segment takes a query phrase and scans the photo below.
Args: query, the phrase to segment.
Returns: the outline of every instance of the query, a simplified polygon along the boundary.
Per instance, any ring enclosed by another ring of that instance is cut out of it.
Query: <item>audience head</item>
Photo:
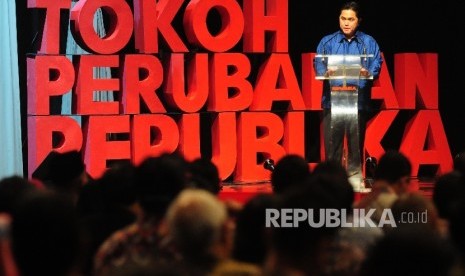
[[[342,204],[342,208],[351,210],[354,200],[354,191],[352,186],[348,180],[348,175],[346,170],[341,163],[333,160],[328,160],[320,163],[315,167],[311,176],[313,183],[321,186],[321,188],[326,190],[331,195],[335,197],[336,201]]]
[[[220,256],[216,255],[214,249],[219,247],[226,246],[224,229],[227,224],[228,217],[225,205],[215,196],[209,192],[201,189],[191,189],[189,188],[182,191],[177,198],[173,201],[168,210],[166,216],[166,220],[169,234],[175,246],[186,260],[199,260],[220,258]]]
[[[304,158],[298,155],[288,154],[278,160],[273,171],[271,175],[271,183],[273,187],[273,191],[278,194],[281,194],[286,191],[298,185],[308,177],[309,177],[310,173],[309,165]]]
[[[136,201],[134,187],[134,180],[136,167],[130,162],[126,162],[124,163],[120,163],[108,169],[97,182],[101,186],[102,194],[102,198],[104,205],[108,207],[117,206],[123,206],[128,207]]]
[[[265,228],[266,208],[275,208],[276,200],[274,194],[257,194],[246,202],[236,218],[236,223],[232,256],[235,260],[262,265],[268,252],[269,242],[269,230]]]
[[[71,197],[73,200],[77,200],[77,195],[84,184],[88,182],[90,177],[88,175],[85,169],[85,165],[83,162],[82,157],[80,152],[73,150],[75,151],[62,152],[52,151],[33,174],[32,177],[38,179],[43,182],[46,187],[55,191],[60,192]]]
[[[409,227],[413,224],[418,225],[418,227],[424,227],[434,231],[440,233],[439,223],[438,218],[439,218],[437,210],[435,206],[431,200],[427,198],[423,195],[417,192],[413,192],[411,193],[403,194],[398,197],[391,207],[392,212],[398,228],[407,226]]]
[[[79,215],[94,215],[99,212],[106,211],[116,208],[128,208],[135,202],[134,179],[135,166],[130,162],[121,162],[114,165],[107,169],[101,177],[91,181],[80,190],[79,197],[77,203],[77,208]]]
[[[172,201],[180,192],[186,186],[187,164],[183,157],[175,153],[171,154],[166,153],[156,157],[148,157],[136,167],[134,187],[137,201],[144,211],[145,215],[162,217],[166,211],[167,208]]]
[[[137,212],[133,208],[136,201],[134,189],[134,177],[135,167],[130,161],[119,161],[111,165],[104,173],[101,177],[89,183],[82,188],[76,207],[79,217],[79,223],[81,227],[82,239],[81,245],[82,249],[82,253],[79,260],[79,273],[82,275],[91,275],[95,265],[94,262],[94,256],[104,241],[108,239],[114,232],[123,228],[134,222],[137,218]]]
[[[13,255],[21,275],[26,276],[37,275],[63,276],[70,272],[75,263],[78,251],[79,238],[77,218],[73,202],[59,194],[50,192],[38,192],[27,196],[17,207],[13,213],[13,217],[11,227],[11,242]]]
[[[463,175],[465,175],[465,152],[460,152],[462,153],[457,154],[454,159],[453,164],[453,166],[454,170],[459,172]]]
[[[322,246],[334,237],[337,227],[326,227],[320,224],[318,228],[315,224],[324,223],[325,219],[322,215],[325,209],[339,208],[340,204],[335,198],[319,185],[311,183],[307,183],[304,185],[294,189],[282,195],[279,195],[276,210],[280,217],[276,218],[276,214],[272,214],[278,223],[277,227],[271,218],[269,226],[271,233],[271,242],[270,253],[268,259],[276,260],[277,264],[270,270],[279,270],[283,268],[290,268],[293,270],[300,271],[306,275],[314,275],[316,270],[320,268],[318,261],[318,256],[322,250]],[[284,210],[301,210],[308,211],[308,218],[302,221],[297,225],[293,225],[290,227],[280,227],[279,222],[282,222],[281,217]],[[313,180],[307,179],[308,182]]]
[[[26,179],[22,177],[18,176],[13,176],[4,178],[0,182],[0,213],[6,213],[11,214],[15,207],[18,202],[27,194],[37,190],[37,188],[30,182]]]
[[[101,276],[158,276],[191,276],[193,275],[191,271],[187,271],[183,266],[175,262],[156,261],[149,264],[145,265],[130,263],[125,264],[121,266],[116,266],[111,268],[107,271],[98,275]]]
[[[398,151],[390,150],[381,156],[375,172],[375,181],[385,181],[395,190],[397,194],[401,194],[407,192],[412,170],[412,166],[410,161],[405,155]]]
[[[434,184],[432,199],[438,211],[440,217],[445,219],[449,219],[452,211],[454,209],[465,192],[465,184],[463,181],[462,174],[457,171],[453,171],[442,175],[437,178]]]
[[[221,187],[221,181],[218,169],[216,165],[209,159],[202,158],[198,158],[190,162],[188,166],[189,174],[189,179],[190,185],[196,188],[204,189],[216,195],[220,193]]]
[[[457,262],[454,251],[448,242],[431,229],[415,226],[409,227],[402,227],[386,233],[373,247],[362,266],[360,275],[364,276],[367,275],[429,275],[433,276],[452,275],[451,270],[456,267]]]
[[[449,233],[450,237],[454,244],[461,254],[462,260],[463,265],[465,266],[465,220],[464,221],[465,213],[465,197],[462,193],[454,207],[451,210],[449,220]]]

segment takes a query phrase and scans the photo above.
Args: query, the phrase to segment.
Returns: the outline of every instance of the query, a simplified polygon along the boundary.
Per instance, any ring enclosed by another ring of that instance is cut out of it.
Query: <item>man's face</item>
[[[353,10],[342,10],[340,15],[339,18],[340,28],[344,34],[346,38],[350,38],[349,39],[353,37],[355,33],[359,23],[359,20],[356,14]]]

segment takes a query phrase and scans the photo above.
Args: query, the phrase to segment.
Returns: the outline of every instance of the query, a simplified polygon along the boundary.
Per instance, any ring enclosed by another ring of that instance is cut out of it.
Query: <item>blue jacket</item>
[[[317,47],[317,55],[371,55],[373,56],[362,60],[362,66],[368,70],[373,79],[378,78],[383,60],[382,59],[380,49],[375,39],[371,36],[360,31],[357,31],[353,39],[347,40],[341,30],[334,33],[323,37]],[[366,79],[362,79],[356,82],[359,87],[358,110],[366,110],[370,108],[370,98],[372,84],[373,80]],[[331,108],[330,90],[329,82],[325,79],[323,88],[322,107],[323,109],[327,109]],[[314,58],[314,67],[316,75],[320,76],[324,75],[327,70],[327,59],[319,58]],[[352,85],[349,81],[347,84]]]

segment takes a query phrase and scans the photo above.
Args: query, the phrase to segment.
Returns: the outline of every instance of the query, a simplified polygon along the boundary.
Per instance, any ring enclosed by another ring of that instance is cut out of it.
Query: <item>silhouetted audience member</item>
[[[337,227],[325,227],[325,216],[324,214],[326,209],[333,209],[341,206],[334,197],[328,194],[326,190],[312,183],[304,183],[304,184],[283,194],[278,196],[277,208],[270,212],[266,226],[270,228],[271,232],[271,241],[270,250],[265,263],[265,275],[319,275],[322,269],[321,254],[325,254],[323,250],[326,244],[333,239],[337,231]],[[307,217],[297,224],[295,218],[294,210],[300,210],[303,217],[304,211]]]
[[[339,218],[347,224],[343,227],[338,227],[334,236],[325,243],[320,251],[320,262],[321,270],[318,275],[358,275],[361,264],[365,259],[369,250],[383,234],[383,230],[377,227],[371,227],[366,224],[360,228],[361,218],[358,214],[353,212],[354,194],[354,190],[351,184],[348,180],[348,175],[341,163],[333,160],[330,160],[319,163],[314,169],[311,178],[311,185],[316,185],[330,196],[336,204],[331,209],[337,209],[340,213]]]
[[[369,211],[369,209],[375,209],[375,212],[372,217],[377,223],[380,219],[384,210],[390,208],[398,196],[408,192],[412,169],[411,162],[405,155],[398,151],[394,150],[390,150],[381,156],[375,172],[373,187],[371,192],[360,200],[354,204],[358,208],[363,208]]]
[[[180,256],[180,264],[188,270],[191,275],[260,275],[261,271],[258,266],[235,261],[230,258],[233,235],[233,225],[229,219],[225,205],[216,197],[207,191],[199,189],[185,189],[175,200],[170,206],[166,215],[166,220],[168,228],[168,236],[173,247]]]
[[[0,180],[0,276],[18,275],[17,268],[12,255],[10,241],[10,234],[11,214],[21,200],[29,194],[35,192],[37,188],[33,183],[22,177],[15,175],[14,176],[6,177]]]
[[[18,275],[17,268],[12,256],[10,234],[11,217],[12,213],[16,208],[17,206],[24,198],[37,191],[38,188],[31,182],[25,178],[15,175],[13,176],[7,177],[0,180],[0,275],[4,275],[8,276],[11,275],[15,276]]]
[[[465,230],[465,219],[464,221],[465,213],[465,196],[462,195],[458,202],[453,209],[450,214],[449,223],[449,236],[454,245],[458,250],[460,254],[462,267],[465,275],[465,234],[464,236]]]
[[[269,248],[270,238],[270,229],[265,227],[266,209],[269,208],[274,208],[276,203],[275,195],[271,194],[257,194],[247,201],[244,205],[242,209],[238,214],[236,218],[236,223],[232,256],[236,260],[244,262],[251,263],[261,266],[263,265]]]
[[[457,154],[454,159],[453,162],[453,168],[454,170],[459,172],[463,175],[465,175],[465,152],[460,152],[462,153]]]
[[[94,259],[94,273],[97,275],[103,275],[113,268],[131,264],[144,266],[164,258],[170,259],[169,253],[159,251],[161,241],[164,234],[162,227],[164,215],[169,205],[180,192],[185,188],[187,180],[187,163],[183,157],[175,153],[171,154],[166,153],[156,157],[148,157],[136,167],[135,173],[134,186],[137,204],[139,205],[142,212],[138,217],[136,222],[112,234],[100,247]]]
[[[318,163],[313,170],[311,177],[313,179],[313,183],[321,184],[321,188],[326,189],[329,194],[336,197],[336,200],[342,204],[342,208],[350,211],[353,207],[354,197],[354,191],[352,186],[348,180],[348,174],[346,170],[341,163],[334,160],[328,160]]]
[[[70,151],[62,153],[54,151],[52,151],[40,167],[42,167],[36,173],[36,177],[49,189],[62,193],[63,196],[69,196],[76,203],[81,188],[90,180],[90,176],[86,173],[85,165],[82,159],[81,153],[77,151]]]
[[[80,217],[80,224],[83,231],[85,251],[81,257],[81,273],[85,275],[90,275],[93,267],[93,259],[96,252],[103,242],[114,232],[132,223],[136,220],[136,214],[132,209],[136,201],[134,189],[134,180],[135,166],[128,162],[115,165],[106,170],[102,177],[84,186],[81,191],[77,206],[78,213]]]
[[[218,195],[222,188],[218,169],[214,163],[209,159],[203,158],[199,158],[192,161],[188,164],[189,178],[189,185],[192,187],[203,189],[208,191],[216,195]]]
[[[457,263],[455,252],[448,242],[430,229],[416,226],[403,227],[387,233],[373,248],[361,269],[361,276],[376,275],[382,276],[401,275],[429,275],[433,276],[454,275],[464,275],[462,274],[454,274]]]
[[[341,163],[338,162],[333,160],[326,160],[319,163],[315,166],[313,170],[312,175],[328,175],[339,179],[348,181],[348,174],[346,170]]]
[[[170,154],[166,153],[156,157],[150,157],[136,167],[135,178],[135,185],[134,185],[137,201],[143,209],[143,215],[154,215],[160,217],[164,215],[169,205],[172,201],[187,184],[187,178],[188,174],[187,163],[183,157],[176,153]]]
[[[456,206],[461,198],[465,193],[465,185],[463,182],[463,177],[461,173],[457,171],[453,171],[439,176],[435,181],[433,191],[432,199],[438,211],[440,217],[447,220],[449,219],[452,211]]]
[[[20,201],[23,197],[29,193],[37,190],[36,186],[29,181],[25,178],[18,176],[10,176],[12,177],[7,177],[0,180],[0,213],[6,213],[11,214],[15,207],[18,201]]]
[[[415,223],[419,227],[425,227],[441,235],[445,235],[444,231],[439,221],[439,215],[434,203],[423,195],[417,192],[414,192],[406,194],[400,195],[391,207],[393,215],[397,228],[401,227],[410,226]]]
[[[135,166],[130,162],[121,162],[107,169],[100,178],[91,181],[80,190],[79,196],[76,207],[79,215],[83,217],[104,211],[105,210],[117,208],[123,208],[128,209],[135,204],[136,200],[134,182]]]
[[[462,202],[465,197],[465,179],[462,173],[457,170],[453,171],[440,176],[436,179],[433,191],[432,199],[438,211],[440,224],[443,230],[443,234],[449,236],[451,235],[451,230],[450,228],[451,220],[454,220],[453,232],[460,228],[461,221],[465,214],[465,210],[462,210],[462,214],[459,215],[459,219],[457,219],[457,214],[459,214]],[[457,237],[457,233],[454,233],[455,237],[451,237],[459,246],[461,237]]]
[[[126,264],[122,266],[118,267],[114,267],[105,273],[100,275],[105,276],[191,276],[192,274],[184,268],[178,264],[173,262],[169,262],[169,263],[161,261],[159,262],[155,261],[146,266],[137,265],[133,264]]]
[[[13,217],[11,225],[11,242],[13,255],[21,276],[36,275],[62,276],[70,274],[74,267],[79,248],[79,236],[77,218],[74,205],[68,198],[56,193],[48,192],[38,192],[37,194],[31,195],[24,199],[17,207],[13,213]]]
[[[15,262],[13,256],[11,249],[10,231],[11,217],[8,213],[0,213],[0,276],[15,276],[19,275],[19,273]]]
[[[99,182],[99,179],[95,179],[90,181],[80,189],[76,202],[76,207],[79,217],[86,217],[102,211],[105,207],[103,199],[103,191],[102,186]]]
[[[399,195],[407,192],[409,186],[412,169],[411,161],[402,153],[394,150],[390,150],[383,154],[375,171],[375,185],[387,184],[387,188],[388,187],[392,188],[397,195]]]
[[[290,189],[302,183],[310,174],[310,169],[308,164],[306,160],[302,157],[298,155],[292,154],[288,154],[278,160],[272,173],[271,174],[271,183],[274,193],[281,194]]]

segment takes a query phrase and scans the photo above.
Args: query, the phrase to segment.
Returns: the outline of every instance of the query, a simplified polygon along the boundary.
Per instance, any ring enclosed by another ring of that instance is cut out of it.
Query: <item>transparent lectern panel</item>
[[[368,57],[372,57],[374,55],[316,55],[315,58],[317,59],[316,66],[318,67],[316,79],[344,80],[368,79],[372,79],[372,76],[366,77],[360,75],[360,70],[363,68],[363,64],[366,63]],[[328,70],[332,73],[327,74]],[[320,69],[325,66],[324,70]]]

